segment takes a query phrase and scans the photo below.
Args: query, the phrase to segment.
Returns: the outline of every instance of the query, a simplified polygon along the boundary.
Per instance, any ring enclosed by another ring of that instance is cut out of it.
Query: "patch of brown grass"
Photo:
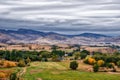
[[[12,71],[13,70],[0,70],[0,78],[7,78],[11,75]]]
[[[53,71],[50,73],[55,74],[60,74],[60,72],[58,71]]]
[[[37,78],[36,80],[43,80],[41,78]]]
[[[32,70],[31,69],[30,74],[39,73],[43,71],[42,69],[38,69],[36,70]]]

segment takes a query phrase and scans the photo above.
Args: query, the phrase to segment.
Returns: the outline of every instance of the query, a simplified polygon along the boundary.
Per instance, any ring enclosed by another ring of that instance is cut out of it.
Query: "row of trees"
[[[119,67],[120,67],[120,53],[118,52],[113,53],[109,54],[111,53],[106,53],[94,52],[90,53],[89,51],[84,50],[82,51],[75,51],[73,54],[75,60],[79,60],[78,59],[85,61],[83,62],[87,64],[93,65],[93,71],[96,72],[98,71],[100,67],[103,67],[107,69],[112,69],[112,71],[116,71],[116,66]]]
[[[99,67],[106,67],[108,70],[110,68],[111,69],[112,67],[113,71],[116,71],[116,67],[115,69],[116,65],[118,67],[120,67],[120,55],[117,56],[113,55],[108,55],[110,56],[106,55],[108,56],[104,55],[96,55],[98,56],[94,55],[96,56],[89,56],[84,59],[84,63],[88,64],[93,65],[93,69],[96,73],[99,69]]]
[[[65,54],[65,52],[60,50],[53,50],[52,52],[44,51],[36,52],[38,51],[20,51],[14,50],[12,51],[0,51],[0,59],[3,59],[13,61],[19,62],[19,60],[24,60],[28,58],[29,57],[31,61],[48,61],[48,58],[52,58],[53,61],[58,61],[62,59],[62,58]]]

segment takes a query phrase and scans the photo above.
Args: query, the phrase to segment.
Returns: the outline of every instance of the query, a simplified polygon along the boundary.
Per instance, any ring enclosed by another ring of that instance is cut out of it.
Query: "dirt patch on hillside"
[[[39,73],[43,71],[44,70],[40,69],[38,70],[32,70],[31,69],[30,74]]]
[[[41,78],[37,78],[36,80],[43,80]]]
[[[116,72],[107,72],[110,74],[120,74],[120,73]]]
[[[78,70],[89,71],[87,72],[92,72],[92,66],[90,65],[88,65],[82,62],[84,61],[80,60],[78,61],[79,65],[78,66]]]
[[[54,74],[60,74],[60,72],[58,71],[54,71],[50,73]]]

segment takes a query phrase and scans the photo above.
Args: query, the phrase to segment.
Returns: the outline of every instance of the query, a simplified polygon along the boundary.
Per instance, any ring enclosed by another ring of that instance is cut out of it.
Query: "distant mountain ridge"
[[[84,33],[77,35],[69,35],[61,34],[53,32],[45,32],[37,31],[29,29],[24,29],[12,30],[8,30],[0,29],[0,42],[3,43],[13,43],[11,42],[16,43],[45,43],[50,44],[54,43],[52,44],[63,43],[76,44],[80,44],[82,43],[87,44],[91,42],[114,42],[114,40],[119,42],[119,40],[120,38],[116,37],[108,36],[100,34],[90,33]]]
[[[14,30],[10,30],[0,29],[0,33],[10,33],[23,34],[37,34],[38,36],[38,34],[42,36],[51,35],[52,34],[64,36],[71,37],[77,36],[90,37],[97,37],[95,38],[104,37],[111,37],[109,36],[104,35],[93,33],[84,33],[76,35],[69,35],[61,34],[53,32],[43,32],[30,29],[22,29]]]

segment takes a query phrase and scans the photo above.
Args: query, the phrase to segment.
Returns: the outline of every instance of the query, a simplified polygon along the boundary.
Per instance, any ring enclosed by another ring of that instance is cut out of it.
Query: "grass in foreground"
[[[86,72],[82,70],[74,71],[69,69],[67,64],[69,63],[66,62],[35,62],[31,63],[31,66],[27,68],[27,71],[25,75],[24,76],[25,80],[38,80],[36,79],[41,80],[120,80],[120,76],[119,75],[111,74],[104,73],[100,73]]]

